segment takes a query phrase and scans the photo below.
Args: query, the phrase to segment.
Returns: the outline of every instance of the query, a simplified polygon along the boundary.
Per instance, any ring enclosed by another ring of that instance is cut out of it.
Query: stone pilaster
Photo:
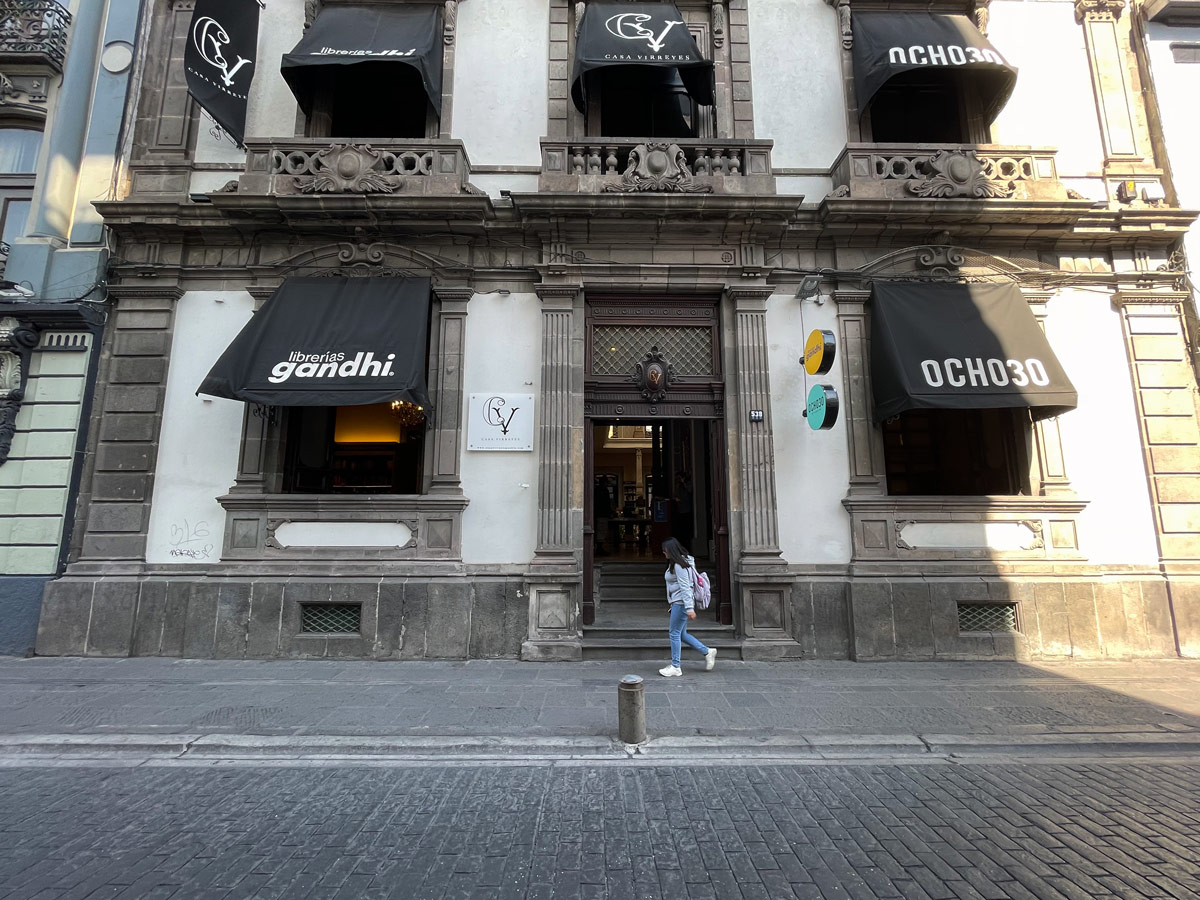
[[[176,287],[112,287],[116,308],[107,340],[90,427],[93,458],[91,483],[80,493],[79,518],[86,525],[81,533],[78,560],[144,560],[147,530],[172,335],[175,306],[182,292]]]
[[[1067,473],[1058,416],[1033,422],[1033,435],[1036,455],[1038,484],[1033,487],[1036,494],[1044,496],[1075,495]],[[1050,298],[1050,294],[1032,294],[1027,292],[1025,295],[1039,324],[1043,329],[1047,313],[1046,304]]]
[[[1121,312],[1143,446],[1143,450],[1162,567],[1166,576],[1177,649],[1182,657],[1200,657],[1200,428],[1196,375],[1189,362],[1183,307],[1192,300],[1186,292],[1121,291],[1113,299]]]
[[[465,355],[466,318],[473,289],[465,287],[440,287],[433,289],[439,302],[439,326],[435,375],[431,390],[433,409],[433,460],[431,493],[462,494],[460,477],[463,405],[463,370]]]
[[[582,393],[583,351],[583,298],[581,285],[539,285],[536,290],[542,302],[542,365],[538,415],[539,497],[537,545],[527,581],[530,606],[529,638],[522,646],[521,657],[528,660],[557,660],[581,658],[581,639],[583,487],[582,437],[584,427]]]
[[[766,285],[734,286],[727,289],[734,315],[735,383],[730,385],[738,400],[733,406],[737,421],[738,471],[735,479],[739,487],[741,510],[741,536],[735,578],[742,609],[743,658],[752,659],[802,656],[801,646],[791,638],[790,599],[793,585],[779,547],[778,526],[766,314],[766,305],[774,289]],[[750,422],[750,411],[762,411],[762,421]]]
[[[1126,6],[1125,0],[1075,0],[1075,15],[1083,28],[1104,154],[1104,169],[1107,176],[1126,174],[1139,166],[1144,168],[1148,161],[1149,144],[1137,88],[1133,83],[1134,71],[1127,26],[1119,21]]]
[[[455,69],[458,4],[461,0],[444,0],[443,19],[443,62],[441,108],[439,123],[439,138],[445,140],[451,138],[453,133],[454,73]]]
[[[884,469],[883,450],[878,431],[872,420],[872,390],[869,372],[870,345],[867,307],[871,294],[869,290],[836,290],[833,295],[837,306],[840,346],[838,350],[845,388],[842,413],[847,435],[850,463],[849,495],[879,495],[884,493]]]

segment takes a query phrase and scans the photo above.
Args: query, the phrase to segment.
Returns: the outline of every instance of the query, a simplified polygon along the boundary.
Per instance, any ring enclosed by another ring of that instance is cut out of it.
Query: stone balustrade
[[[71,14],[55,0],[0,0],[0,62],[9,63],[41,64],[60,74],[64,65]]]
[[[834,188],[829,198],[878,199],[928,198],[999,199],[1029,201],[1057,201],[1073,199],[1058,179],[1054,150],[988,145],[951,144],[943,145],[915,144],[849,144],[837,159],[832,170]]]
[[[477,193],[468,183],[470,171],[469,161],[462,142],[454,140],[383,140],[359,143],[331,140],[327,138],[297,138],[247,142],[247,168],[245,174],[228,186],[227,191],[243,194],[301,195],[358,194],[393,195],[452,195]]]
[[[539,184],[539,191],[585,193],[698,193],[773,194],[776,189],[769,156],[774,142],[767,140],[636,139],[597,139],[576,141],[542,140],[542,168]]]

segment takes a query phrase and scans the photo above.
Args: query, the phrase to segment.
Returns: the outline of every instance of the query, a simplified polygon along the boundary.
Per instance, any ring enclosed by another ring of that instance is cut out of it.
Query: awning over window
[[[430,279],[369,277],[363,278],[304,277],[288,279],[266,302],[226,349],[196,392],[270,406],[347,406],[388,402],[397,398],[428,408],[425,371],[430,297]]]
[[[948,74],[962,79],[979,92],[983,112],[989,122],[1000,112],[1015,86],[1017,73],[965,15],[916,12],[855,12],[853,16],[853,58],[856,93],[859,110],[865,111],[879,90],[891,81],[919,72]]]
[[[586,76],[589,72],[609,66],[648,66],[677,69],[688,93],[698,104],[711,105],[714,101],[713,64],[704,59],[682,16],[673,3],[589,2],[578,33],[572,78],[572,99],[581,112],[586,111]]]
[[[1077,395],[1019,289],[1011,284],[950,284],[876,283],[873,290],[871,357],[875,420],[882,421],[910,409],[931,408],[954,409],[1029,407],[1035,418],[1045,418],[1076,407]]]
[[[329,66],[349,66],[365,63],[391,62],[412,67],[418,71],[430,102],[440,114],[442,85],[443,43],[439,21],[440,5],[406,5],[388,6],[328,6],[322,9],[302,39],[290,53],[282,57],[281,72],[306,114],[310,114],[314,92],[329,76]],[[379,84],[379,102],[386,103],[388,97],[387,84]]]

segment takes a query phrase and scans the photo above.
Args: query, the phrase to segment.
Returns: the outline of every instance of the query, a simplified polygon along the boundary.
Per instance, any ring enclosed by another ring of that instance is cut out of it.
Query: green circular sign
[[[837,421],[839,408],[839,399],[836,391],[831,385],[817,384],[812,387],[808,394],[805,412],[809,426],[813,430],[827,430],[832,428]]]

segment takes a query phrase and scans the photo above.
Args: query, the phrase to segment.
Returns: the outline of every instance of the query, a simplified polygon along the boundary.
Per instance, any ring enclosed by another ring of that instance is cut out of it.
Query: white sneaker
[[[714,668],[717,652],[717,648],[710,648],[705,655],[705,670],[710,671]]]
[[[660,676],[669,677],[681,676],[682,672],[681,668],[671,665],[669,665],[659,670]]]

